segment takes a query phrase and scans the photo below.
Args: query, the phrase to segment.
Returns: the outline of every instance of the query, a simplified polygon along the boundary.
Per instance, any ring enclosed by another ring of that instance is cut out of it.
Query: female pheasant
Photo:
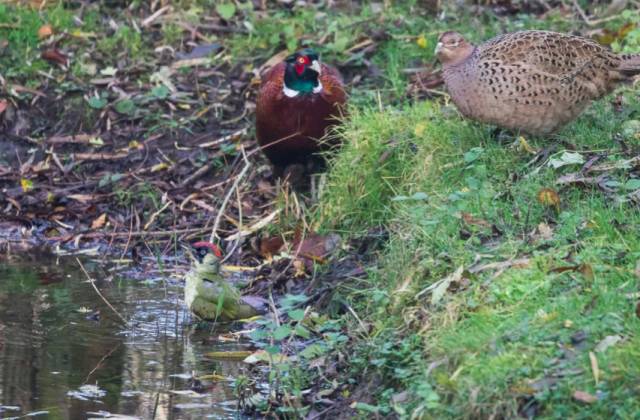
[[[619,82],[623,82],[640,73],[640,55],[618,55],[590,39],[553,32],[532,30],[512,33],[496,37],[476,47],[465,40],[458,32],[446,32],[440,36],[436,49],[436,55],[443,65],[443,77],[451,98],[462,114],[469,118],[514,130],[520,130],[535,135],[552,133],[573,120],[593,101],[611,92]]]
[[[303,163],[313,154],[326,148],[319,142],[330,126],[337,123],[347,99],[341,76],[335,68],[319,62],[318,54],[308,48],[287,57],[285,61],[273,67],[264,77],[258,95],[256,107],[256,133],[258,142],[266,155],[275,166],[282,167],[292,163]]]

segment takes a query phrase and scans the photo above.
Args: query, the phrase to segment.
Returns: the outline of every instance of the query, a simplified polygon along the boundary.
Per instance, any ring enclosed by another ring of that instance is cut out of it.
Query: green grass
[[[395,409],[434,418],[487,417],[493,413],[514,417],[526,401],[536,401],[543,416],[579,415],[585,418],[613,414],[631,418],[640,413],[640,405],[634,400],[640,381],[626,372],[622,360],[638,365],[637,339],[640,325],[634,311],[636,301],[625,296],[636,293],[639,279],[632,274],[640,256],[640,212],[633,204],[619,204],[596,189],[571,187],[561,190],[559,212],[540,204],[535,196],[542,187],[553,187],[557,177],[579,168],[551,168],[546,165],[526,166],[532,156],[491,139],[485,127],[442,115],[438,106],[427,102],[381,112],[372,109],[355,113],[342,129],[347,144],[334,163],[321,207],[325,228],[357,233],[378,225],[387,226],[391,235],[380,269],[373,273],[370,290],[349,295],[360,315],[376,326],[370,340],[362,340],[353,371],[375,367],[385,373],[387,390],[381,390],[379,403],[382,409],[390,409],[391,402],[383,397],[409,389],[412,403]],[[615,118],[605,100],[595,106],[597,119],[582,118],[559,136],[583,150],[605,149],[614,156],[621,152],[610,140],[621,121]],[[494,279],[495,270],[466,275],[467,281],[433,305],[429,294],[418,295],[424,288],[452,273],[457,267],[529,257],[527,268],[508,268]],[[595,386],[588,353],[607,335],[621,335],[626,340],[598,355],[600,382]],[[601,393],[602,400],[585,407],[571,398],[575,390]],[[592,268],[594,276],[573,272],[554,273],[551,268],[581,264]],[[467,225],[461,217],[463,211],[494,226],[501,234],[496,236],[490,227]],[[553,237],[546,239],[533,233],[541,222],[553,226]],[[532,384],[554,377],[554,387],[535,388]],[[409,196],[425,192],[427,199],[397,201],[399,196]],[[572,337],[581,330],[587,335],[575,350]],[[395,143],[391,150],[387,142],[391,138]],[[380,164],[388,150],[392,153]]]

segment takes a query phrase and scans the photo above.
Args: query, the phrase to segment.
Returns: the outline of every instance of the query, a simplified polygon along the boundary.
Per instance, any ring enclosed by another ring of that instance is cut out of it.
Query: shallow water
[[[78,419],[119,414],[149,419],[238,418],[232,380],[244,370],[242,362],[219,362],[206,357],[206,353],[214,351],[247,350],[240,343],[212,343],[210,331],[194,332],[189,317],[182,304],[182,285],[161,279],[151,280],[129,279],[110,274],[89,261],[83,264],[96,280],[96,285],[103,295],[124,318],[131,321],[129,326],[124,325],[96,292],[74,260],[58,261],[33,258],[29,261],[0,261],[0,417],[16,417],[31,414],[36,418],[65,419]],[[191,391],[190,379],[192,372],[197,376],[215,373],[230,379],[205,384],[205,390],[198,393]]]

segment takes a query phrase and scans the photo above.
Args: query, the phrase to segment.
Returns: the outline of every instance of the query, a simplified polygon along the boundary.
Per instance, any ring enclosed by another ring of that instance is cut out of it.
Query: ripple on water
[[[247,349],[240,344],[211,342],[209,332],[193,333],[189,327],[190,317],[182,303],[182,290],[180,282],[162,280],[149,282],[116,277],[108,281],[102,280],[100,269],[86,263],[102,294],[121,315],[131,322],[126,327],[97,294],[84,275],[75,264],[56,261],[0,262],[0,387],[2,398],[0,412],[1,417],[47,414],[52,418],[149,418],[166,419],[213,418],[238,418],[231,379],[245,372],[242,363],[234,361],[213,361],[204,355],[209,352]],[[197,376],[213,372],[230,380],[206,384],[204,393],[195,393],[188,388],[193,374]]]

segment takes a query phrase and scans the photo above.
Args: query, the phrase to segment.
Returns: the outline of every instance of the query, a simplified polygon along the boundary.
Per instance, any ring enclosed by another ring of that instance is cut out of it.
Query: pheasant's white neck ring
[[[300,92],[296,90],[288,88],[285,83],[284,85],[283,83],[283,92],[285,95],[286,96],[290,98],[298,96]]]
[[[283,92],[286,96],[290,98],[297,97],[300,93],[300,91],[287,87],[286,83],[284,84],[283,85]],[[322,92],[323,88],[322,84],[318,79],[318,83],[317,86],[313,88],[312,92],[315,94]]]

